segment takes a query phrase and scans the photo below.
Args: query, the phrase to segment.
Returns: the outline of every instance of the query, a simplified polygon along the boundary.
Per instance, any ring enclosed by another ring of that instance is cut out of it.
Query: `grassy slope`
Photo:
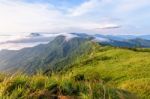
[[[88,55],[82,56],[78,59],[78,63],[66,68],[59,73],[55,73],[50,76],[46,76],[41,74],[31,76],[21,75],[16,75],[12,77],[6,77],[4,81],[1,78],[0,89],[0,98],[4,98],[4,99],[8,98],[12,99],[20,97],[21,99],[27,98],[36,99],[42,97],[52,97],[56,96],[68,98],[71,96],[71,98],[92,99],[105,99],[103,98],[110,99],[135,99],[137,98],[133,93],[137,94],[140,97],[144,99],[150,99],[150,60],[149,62],[150,56],[150,52],[138,49],[137,51],[125,49],[110,47],[103,47],[95,45],[92,52]]]
[[[84,75],[85,79],[89,79],[90,80],[94,78],[97,78],[102,79],[107,86],[120,88],[138,94],[140,97],[148,99],[150,98],[150,72],[149,74],[150,68],[150,54],[149,50],[145,49],[148,51],[144,52],[143,51],[145,50],[132,51],[134,50],[123,49],[117,48],[103,47],[98,49],[100,50],[98,51],[90,58],[86,60],[86,61],[75,66],[67,72],[70,73],[70,70],[72,75]]]

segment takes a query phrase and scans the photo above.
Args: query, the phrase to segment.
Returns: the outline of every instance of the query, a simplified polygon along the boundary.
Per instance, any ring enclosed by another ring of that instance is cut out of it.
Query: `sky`
[[[17,34],[21,33],[40,32],[55,33],[64,32],[83,32],[92,33],[113,34],[117,34],[121,35],[130,34],[139,35],[150,34],[150,0],[0,0],[0,35],[9,34]]]

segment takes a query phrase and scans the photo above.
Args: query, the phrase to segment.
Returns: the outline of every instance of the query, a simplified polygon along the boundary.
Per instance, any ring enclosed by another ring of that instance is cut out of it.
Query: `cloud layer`
[[[75,5],[73,4],[73,0],[66,2],[65,0],[59,1],[59,2],[62,2],[62,6],[57,6],[56,3],[55,5],[53,0],[42,0],[45,1],[53,1],[53,3],[49,2],[27,2],[24,0],[1,0],[0,3],[0,30],[1,34],[7,32],[12,33],[17,32],[15,33],[24,32],[49,32],[53,33],[60,32],[91,32],[96,33],[94,32],[113,33],[143,33],[148,34],[150,30],[149,27],[150,13],[150,1],[148,0],[114,0],[86,0],[79,3],[81,4]],[[73,5],[70,7],[65,7],[66,3],[67,4]],[[113,30],[115,26],[115,30],[113,32]],[[56,0],[55,2],[58,2],[58,1]]]

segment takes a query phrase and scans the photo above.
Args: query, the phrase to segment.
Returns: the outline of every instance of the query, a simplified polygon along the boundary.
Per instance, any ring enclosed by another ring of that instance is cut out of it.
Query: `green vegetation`
[[[11,77],[5,79],[0,85],[0,93],[1,91],[0,98],[3,99],[48,99],[54,98],[67,99],[110,99],[122,99],[126,98],[131,99],[136,99],[136,97],[132,94],[126,91],[114,88],[111,88],[104,85],[103,84],[101,81],[90,81],[77,78],[76,77],[72,78],[64,76],[56,75],[48,76],[41,74],[37,74],[29,77],[29,76],[18,74],[18,75]]]
[[[148,49],[136,49],[138,50],[132,49],[118,48],[106,46],[101,46],[97,44],[93,43],[93,48],[90,53],[85,53],[87,54],[82,55],[73,61],[75,62],[70,65],[67,65],[59,70],[52,72],[44,74],[40,72],[34,75],[16,74],[10,77],[6,76],[2,76],[0,80],[0,98],[5,99],[50,99],[54,98],[65,99],[150,99],[150,60],[149,62],[150,57],[150,53]]]

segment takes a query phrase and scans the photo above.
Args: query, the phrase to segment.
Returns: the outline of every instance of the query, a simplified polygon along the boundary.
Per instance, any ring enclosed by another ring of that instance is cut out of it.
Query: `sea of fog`
[[[52,38],[53,37],[57,35],[55,34],[43,34],[31,33],[27,33],[25,34],[16,34],[12,35],[0,34],[0,50],[6,49],[9,50],[17,50],[27,47],[31,47],[41,44],[45,44],[49,42]]]
[[[62,35],[66,36],[66,40],[68,40],[73,37],[74,37],[73,35],[66,33],[23,33],[11,35],[8,34],[8,35],[0,33],[0,50],[18,50],[24,48],[31,47],[41,44],[46,44],[51,41],[57,36]]]

